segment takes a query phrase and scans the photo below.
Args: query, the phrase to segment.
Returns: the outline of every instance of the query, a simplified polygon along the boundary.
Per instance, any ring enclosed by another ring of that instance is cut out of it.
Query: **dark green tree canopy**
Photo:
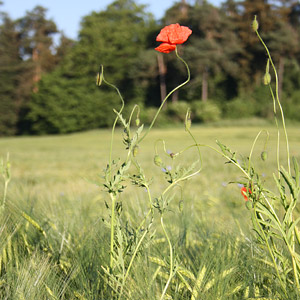
[[[162,27],[171,23],[179,23],[192,29],[193,33],[185,44],[177,46],[179,53],[189,64],[191,71],[191,83],[172,96],[171,103],[164,112],[169,120],[182,120],[182,116],[174,116],[189,105],[197,110],[197,121],[214,119],[202,117],[210,112],[215,116],[236,117],[253,115],[267,117],[272,109],[267,107],[268,101],[262,81],[266,63],[265,52],[251,28],[252,19],[257,16],[261,34],[271,50],[278,73],[280,94],[289,100],[283,101],[284,105],[297,107],[300,87],[300,50],[299,46],[300,26],[300,1],[290,0],[245,0],[241,1],[225,0],[219,8],[204,0],[186,1],[176,1],[166,12],[161,20],[154,20],[153,16],[147,12],[146,7],[131,0],[115,0],[102,11],[95,11],[82,18],[78,40],[72,41],[61,32],[58,46],[53,45],[53,37],[60,33],[55,23],[47,17],[47,9],[41,6],[36,7],[17,20],[12,20],[5,13],[1,13],[0,34],[0,109],[0,134],[31,133],[55,133],[76,131],[108,126],[113,115],[112,104],[118,107],[119,100],[117,95],[107,86],[96,87],[95,81],[100,65],[104,66],[105,78],[118,87],[128,104],[137,103],[146,108],[145,119],[148,121],[166,93],[185,80],[187,75],[184,65],[176,59],[174,53],[162,54],[153,50],[157,46],[156,37]],[[297,119],[296,114],[290,109],[290,116]]]

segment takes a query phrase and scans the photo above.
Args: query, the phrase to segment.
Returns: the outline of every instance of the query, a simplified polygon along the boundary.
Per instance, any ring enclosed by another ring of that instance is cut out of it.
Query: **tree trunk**
[[[33,62],[35,63],[35,67],[33,79],[33,84],[34,84],[33,88],[33,92],[35,93],[39,92],[38,91],[37,83],[40,81],[41,77],[41,68],[39,60],[39,54],[38,45],[37,47],[33,49],[32,58]]]
[[[179,90],[176,90],[172,95],[172,103],[174,103],[178,101],[178,94]]]
[[[205,66],[202,76],[202,98],[201,98],[203,102],[206,102],[208,98],[208,74],[207,69]]]
[[[181,3],[180,12],[181,10],[181,15],[182,19],[186,19],[187,18],[187,14],[188,8],[185,0],[182,0]]]
[[[166,82],[165,80],[167,69],[165,64],[163,58],[162,54],[158,53],[157,52],[157,56],[158,68],[159,72],[160,86],[161,102],[163,102],[167,94],[166,86]]]
[[[279,98],[281,98],[283,85],[284,68],[285,63],[284,58],[283,56],[280,56],[279,60],[278,77],[278,94]]]

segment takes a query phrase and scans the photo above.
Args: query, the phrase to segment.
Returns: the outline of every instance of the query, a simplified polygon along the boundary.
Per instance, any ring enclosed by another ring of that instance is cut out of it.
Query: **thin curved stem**
[[[276,114],[276,102],[274,94],[270,84],[269,85],[270,92],[273,100],[273,106],[275,122],[277,130],[277,147],[276,152],[277,162],[278,178],[280,178],[280,163],[279,159],[280,155],[280,134],[278,122]]]
[[[135,258],[140,247],[150,228],[152,224],[152,222],[145,231],[141,237],[131,257],[128,267],[124,276],[121,288],[118,299],[121,299],[126,281],[129,274]],[[147,192],[150,205],[150,208],[147,214],[142,221],[136,231],[137,232],[139,231],[144,224],[151,213],[153,218],[153,212],[152,199],[149,187],[147,186],[149,185],[145,185]]]
[[[116,117],[112,127],[112,131],[110,147],[109,158],[109,168],[110,178],[112,181],[112,156],[113,142],[115,129],[117,122],[119,118],[118,114],[117,117]],[[108,85],[116,90],[118,94],[122,104],[120,109],[118,113],[121,114],[124,108],[125,102],[124,104],[124,100],[118,88],[114,85],[105,80],[104,75],[103,73],[103,82],[104,82]]]
[[[191,137],[195,143],[196,146],[198,151],[199,158],[200,164],[200,168],[198,172],[200,172],[202,169],[203,162],[202,161],[202,157],[200,149],[200,147],[199,147],[197,142],[194,136],[191,132],[190,129],[187,129],[188,132]]]
[[[265,233],[261,227],[261,225],[257,218],[257,216],[255,212],[253,214],[256,222],[259,227],[260,230],[262,234],[266,244],[268,250],[270,255],[273,262],[273,264],[277,274],[277,276],[283,289],[285,294],[286,294],[286,290],[285,286],[282,281],[276,262],[275,258],[272,251],[268,241],[265,235]]]
[[[111,206],[112,204],[111,213],[111,228],[110,245],[110,269],[114,268],[113,267],[113,259],[114,243],[114,239],[115,217],[115,197],[111,194],[110,193],[111,201]]]
[[[254,149],[257,141],[260,135],[264,132],[266,132],[267,136],[267,141],[269,138],[269,134],[267,130],[261,130],[256,136],[254,140],[249,154],[248,163],[248,173],[250,170],[251,164],[251,160]],[[266,146],[266,143],[265,144]]]
[[[170,96],[176,91],[185,85],[190,81],[190,71],[188,66],[186,62],[179,56],[178,51],[176,46],[175,52],[177,57],[177,58],[183,62],[187,70],[188,76],[187,80],[173,89],[173,90],[168,93],[168,94],[162,102],[155,115],[148,129],[141,139],[138,141],[140,142],[148,135],[156,120],[165,103]]]
[[[288,137],[285,122],[285,120],[283,110],[279,99],[279,95],[278,88],[279,90],[278,77],[277,72],[270,53],[268,48],[262,39],[260,35],[257,30],[255,31],[258,37],[265,49],[269,58],[271,64],[274,71],[275,77],[276,90],[275,91],[276,99],[278,106],[280,110],[282,121],[283,128],[285,136],[286,142],[287,158],[288,168],[289,174],[291,174],[290,161],[290,155]]]
[[[163,215],[161,215],[160,222],[161,220],[161,225],[165,236],[167,240],[169,245],[170,265],[169,277],[165,286],[162,294],[160,300],[163,300],[167,291],[168,288],[173,276],[173,248],[171,242],[164,225],[163,219]]]

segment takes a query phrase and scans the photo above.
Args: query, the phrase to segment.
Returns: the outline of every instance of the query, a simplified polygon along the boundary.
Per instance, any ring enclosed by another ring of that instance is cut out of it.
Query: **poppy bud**
[[[139,148],[136,144],[133,148],[132,153],[133,153],[133,157],[136,157],[138,153],[138,148]]]
[[[257,23],[256,14],[252,23],[252,29],[255,33],[258,29],[259,27],[258,21]]]
[[[264,150],[261,154],[261,159],[264,161],[266,161],[267,157],[267,152],[265,151]]]
[[[99,86],[102,84],[103,78],[103,67],[101,64],[100,68],[99,72],[98,72],[96,81],[96,85]]]
[[[265,73],[264,78],[263,76],[263,81],[264,85],[269,85],[271,81],[271,75],[269,73]]]
[[[252,201],[247,201],[246,200],[245,205],[248,210],[251,210],[253,207],[253,205]]]
[[[159,155],[156,154],[154,158],[154,161],[155,165],[160,166],[158,167],[162,166],[162,160]]]
[[[140,122],[140,119],[138,117],[135,122],[136,122],[136,126],[139,126]]]
[[[188,131],[190,130],[191,126],[191,113],[189,109],[188,110],[186,114],[185,123],[185,130]]]
[[[271,77],[269,73],[269,65],[270,61],[268,58],[266,66],[266,70],[265,74],[263,78],[263,82],[265,86],[266,85],[270,84],[271,80]]]

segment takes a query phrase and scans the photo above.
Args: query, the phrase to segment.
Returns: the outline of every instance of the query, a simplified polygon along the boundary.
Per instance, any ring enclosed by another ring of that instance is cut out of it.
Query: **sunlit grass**
[[[0,252],[6,249],[7,261],[14,261],[18,256],[18,266],[9,269],[0,279],[0,287],[1,295],[19,294],[19,298],[32,299],[47,299],[107,299],[107,292],[100,277],[101,265],[108,265],[109,229],[103,222],[108,212],[105,207],[105,201],[109,202],[99,185],[108,158],[110,130],[98,130],[89,132],[60,136],[0,138],[0,157],[4,158],[9,151],[12,168],[12,179],[8,192],[8,202],[7,216],[2,223],[2,230],[0,234],[2,245]],[[202,148],[203,169],[200,174],[186,183],[181,193],[177,193],[166,216],[166,225],[170,233],[180,264],[197,276],[201,270],[206,270],[198,292],[206,294],[205,299],[216,299],[222,294],[230,293],[230,288],[235,281],[243,293],[247,293],[247,286],[260,279],[254,276],[259,265],[251,256],[259,256],[259,250],[252,245],[249,229],[250,222],[238,184],[228,182],[240,180],[241,174],[232,165],[226,164],[220,156],[210,149]],[[247,156],[257,134],[262,128],[270,131],[267,162],[263,162],[260,157],[264,144],[263,138],[258,141],[252,158],[267,182],[276,170],[276,144],[277,134],[272,125],[267,123],[260,123],[255,127],[255,122],[249,126],[241,123],[240,126],[221,125],[209,126],[193,126],[192,131],[199,143],[214,146],[216,138],[242,155]],[[153,163],[154,151],[154,142],[158,139],[164,139],[168,150],[176,152],[193,143],[183,128],[169,128],[167,129],[154,129],[140,146],[138,155],[147,176],[159,179],[150,187],[154,195],[165,187],[164,172]],[[127,297],[133,299],[156,299],[162,288],[158,281],[150,283],[157,266],[148,260],[150,256],[161,255],[168,252],[165,240],[158,241],[163,236],[158,228],[150,253],[144,253],[137,261],[128,282]],[[134,225],[143,216],[147,203],[145,192],[141,187],[135,194],[130,187],[121,197],[124,207],[124,218]],[[297,125],[288,127],[290,139],[291,154],[299,158],[300,134]],[[47,243],[45,243],[32,224],[28,224],[21,216],[22,211],[31,216],[47,232]],[[12,246],[8,246],[3,242],[13,235],[16,224],[27,224]],[[124,147],[121,141],[122,132],[117,130],[115,138],[114,157],[120,156]],[[190,150],[186,156],[188,164],[198,158],[195,150]],[[238,269],[223,279],[217,279],[216,275],[232,268]],[[26,246],[18,247],[17,243],[24,245],[24,237],[37,246],[36,250]],[[208,291],[205,286],[214,278],[221,281]],[[282,165],[285,161],[285,147],[282,143],[281,149]],[[189,299],[179,289],[177,299]],[[178,214],[178,204],[183,200],[183,212]],[[161,156],[172,165],[172,159],[165,157],[161,150]],[[227,294],[229,299],[242,299],[237,296]],[[252,285],[249,289],[253,298],[255,293]],[[13,250],[9,257],[9,247]]]

